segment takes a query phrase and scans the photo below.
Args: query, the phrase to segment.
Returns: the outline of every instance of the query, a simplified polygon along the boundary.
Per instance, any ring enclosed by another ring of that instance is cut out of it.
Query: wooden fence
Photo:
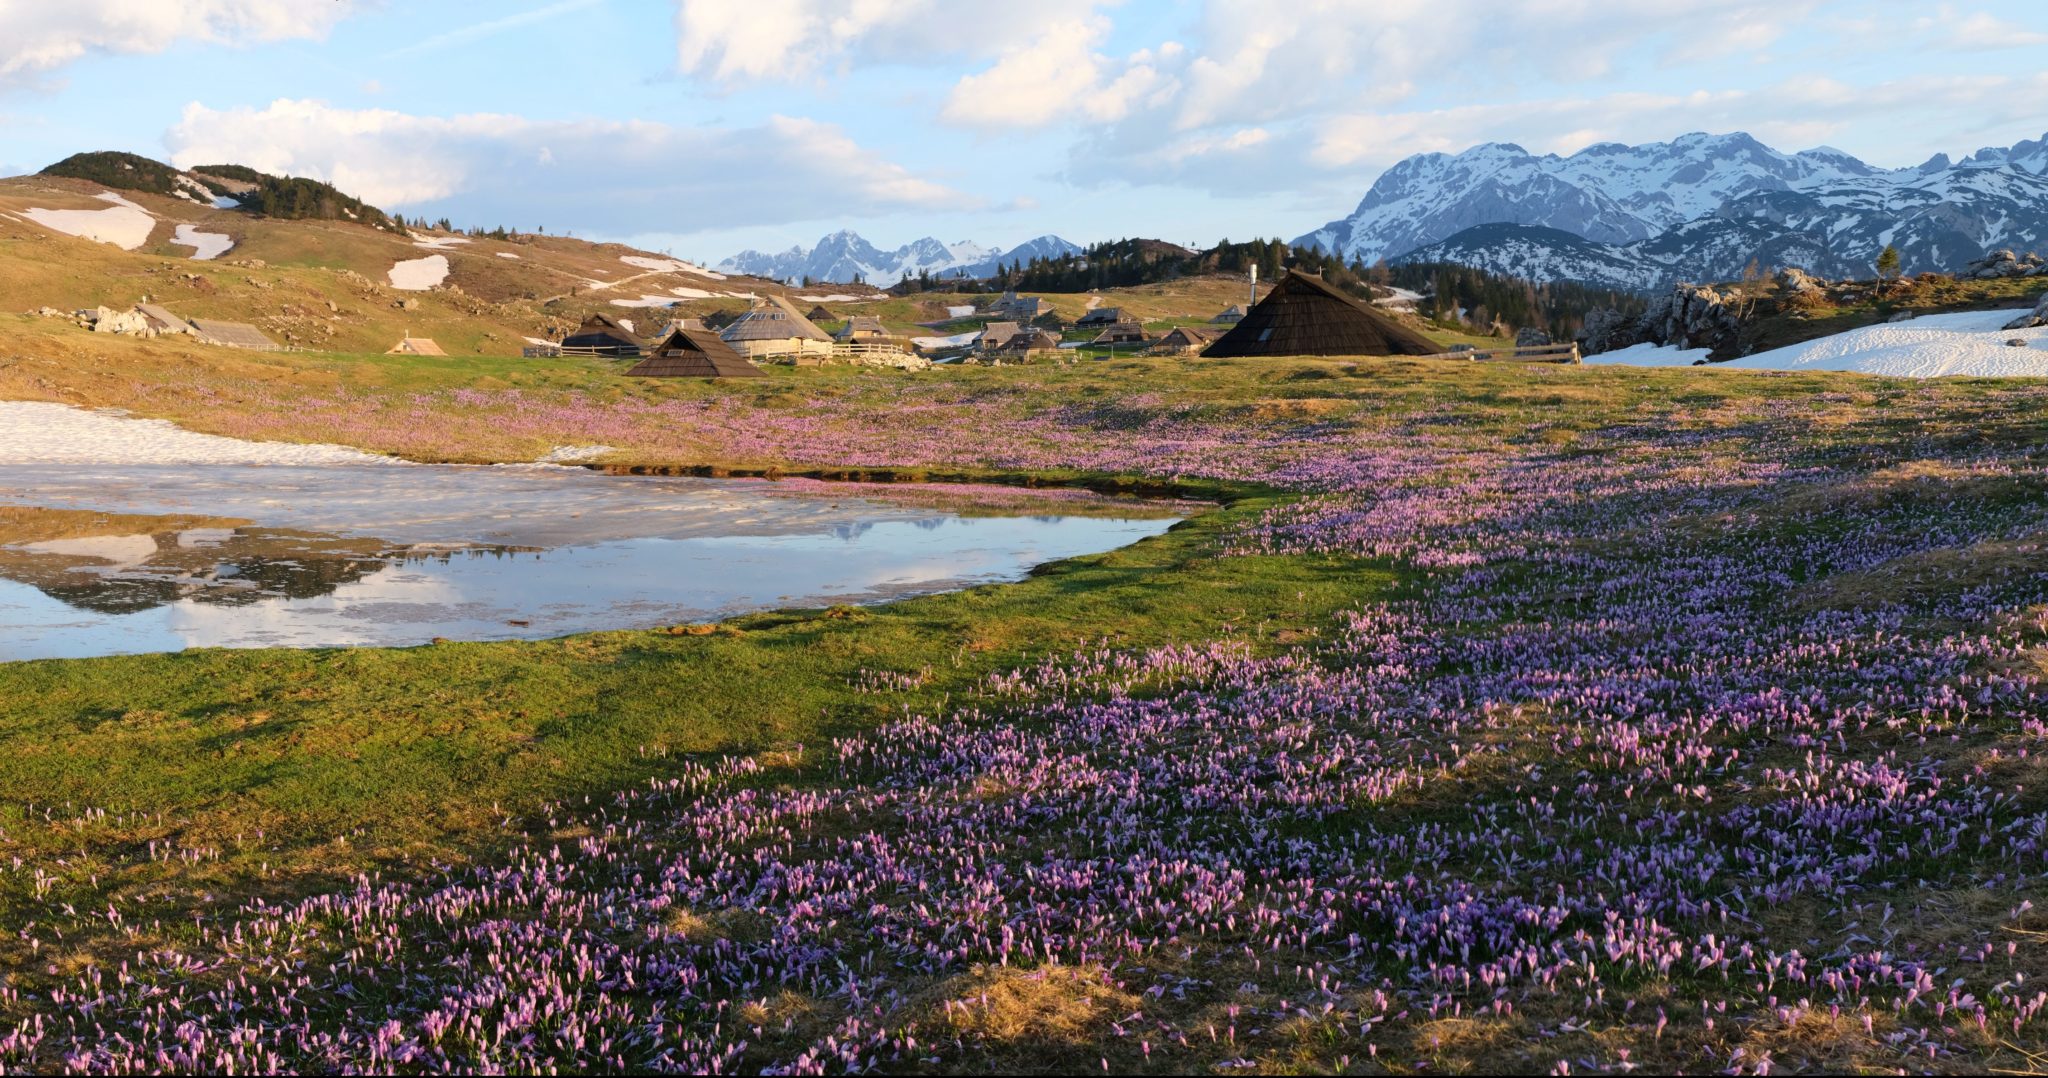
[[[1494,360],[1541,363],[1576,364],[1583,361],[1576,341],[1562,344],[1523,347],[1479,348],[1441,353],[1415,358],[1434,359]]]

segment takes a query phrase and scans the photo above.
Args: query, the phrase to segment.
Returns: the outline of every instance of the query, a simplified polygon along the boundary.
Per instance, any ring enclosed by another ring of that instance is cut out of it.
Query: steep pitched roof
[[[857,337],[889,337],[889,332],[878,317],[857,315],[848,318],[844,326],[833,335],[838,340],[848,340]]]
[[[1076,323],[1077,326],[1104,325],[1136,320],[1126,315],[1121,307],[1099,307],[1085,313]]]
[[[763,377],[763,372],[743,357],[715,333],[704,329],[677,327],[646,349],[646,358],[625,373],[630,377]]]
[[[1439,346],[1369,306],[1335,289],[1320,277],[1291,269],[1266,297],[1202,354],[1208,357],[1399,355],[1431,355],[1441,351]]]
[[[586,318],[576,331],[564,338],[562,345],[569,347],[605,347],[610,346],[637,351],[644,343],[630,328],[608,314],[598,311]]]
[[[1161,351],[1204,347],[1218,339],[1224,331],[1207,327],[1181,326],[1171,330],[1154,343],[1154,348]]]
[[[770,296],[753,307],[720,334],[727,341],[773,340],[797,338],[829,342],[831,337],[806,318],[786,299],[780,296]]]
[[[1241,320],[1245,314],[1243,307],[1238,305],[1234,305],[1220,312],[1211,320],[1212,324],[1233,324]]]
[[[192,328],[189,323],[162,306],[150,303],[140,303],[135,306],[135,310],[144,315],[155,329],[162,333],[192,333]]]

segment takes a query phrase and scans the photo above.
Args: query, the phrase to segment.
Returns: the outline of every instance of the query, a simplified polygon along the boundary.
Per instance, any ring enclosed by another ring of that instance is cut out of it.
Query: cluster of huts
[[[1093,307],[1072,326],[1094,334],[1071,346],[1127,347],[1157,355],[1250,356],[1317,355],[1433,355],[1443,349],[1377,309],[1342,292],[1315,275],[1291,271],[1249,311],[1235,305],[1214,316],[1207,325],[1178,326],[1157,337],[1149,334],[1138,316],[1121,307]],[[987,322],[975,346],[976,358],[984,362],[1026,359],[1054,352],[1063,347],[1059,337],[1021,316],[1028,309],[1051,313],[1043,300],[1019,300],[1013,291],[989,306],[989,314],[1016,312],[1021,317]]]
[[[593,314],[557,345],[529,348],[526,354],[581,355],[642,359],[627,374],[648,377],[747,377],[761,374],[755,364],[772,362],[806,366],[835,361],[905,368],[927,367],[928,361],[905,348],[876,317],[852,316],[833,334],[817,326],[814,316],[831,317],[822,307],[806,315],[780,295],[760,298],[748,310],[717,328],[695,318],[672,319],[654,333],[642,336],[631,323],[602,312]]]

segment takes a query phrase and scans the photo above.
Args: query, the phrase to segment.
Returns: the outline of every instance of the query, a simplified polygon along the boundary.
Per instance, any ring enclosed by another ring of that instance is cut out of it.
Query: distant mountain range
[[[1567,280],[1634,290],[1659,289],[1677,280],[1733,280],[1753,258],[1766,266],[1798,266],[1823,276],[1866,277],[1886,243],[1898,246],[1906,271],[1953,271],[1997,248],[2040,249],[2048,245],[2048,137],[1981,151],[1959,162],[1939,154],[1915,168],[1879,169],[1834,148],[1785,154],[1737,132],[1718,136],[1692,133],[1665,143],[1596,145],[1569,156],[1534,155],[1513,144],[1488,143],[1454,155],[1435,153],[1412,156],[1380,175],[1354,213],[1297,239],[1297,243],[1368,262],[1454,262],[1541,281]]]
[[[1010,249],[990,248],[966,241],[947,244],[929,236],[888,252],[878,248],[853,231],[843,230],[823,237],[812,249],[796,246],[778,254],[746,250],[718,264],[718,270],[789,281],[807,278],[819,282],[851,283],[857,280],[882,289],[925,271],[935,276],[987,277],[997,272],[999,265],[1080,253],[1081,247],[1054,235],[1042,235]]]

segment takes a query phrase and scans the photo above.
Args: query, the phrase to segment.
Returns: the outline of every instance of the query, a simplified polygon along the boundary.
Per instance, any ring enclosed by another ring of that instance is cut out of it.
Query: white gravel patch
[[[0,402],[0,465],[43,464],[128,465],[141,464],[390,465],[404,462],[337,445],[249,441],[188,431],[164,420],[132,418],[47,402]]]
[[[437,254],[418,259],[399,261],[386,273],[392,287],[403,290],[427,290],[441,284],[451,269],[446,255]]]
[[[194,260],[212,260],[234,247],[234,241],[226,234],[200,231],[196,226],[189,224],[180,224],[175,227],[172,243],[194,247],[194,252],[190,257]]]
[[[116,205],[104,210],[63,210],[32,208],[22,211],[24,216],[42,226],[66,234],[112,244],[126,250],[133,250],[146,243],[156,224],[156,218],[140,206],[113,192],[102,192],[94,197]]]

